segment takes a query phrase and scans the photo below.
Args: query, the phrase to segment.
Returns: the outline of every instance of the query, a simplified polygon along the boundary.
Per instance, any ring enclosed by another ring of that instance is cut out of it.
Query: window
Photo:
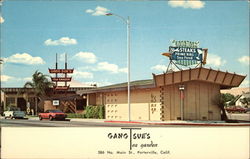
[[[6,98],[6,106],[15,105],[15,98],[13,97],[10,97]]]

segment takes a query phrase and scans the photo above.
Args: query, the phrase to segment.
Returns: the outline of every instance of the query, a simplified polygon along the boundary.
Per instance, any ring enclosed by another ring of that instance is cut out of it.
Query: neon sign
[[[169,49],[169,54],[170,60],[174,60],[176,64],[182,65],[184,66],[188,66],[193,65],[199,63],[197,62],[201,63],[203,58],[202,59],[203,49],[201,48],[199,48],[199,42],[183,41],[179,41],[173,40],[172,43],[173,46],[170,46]]]

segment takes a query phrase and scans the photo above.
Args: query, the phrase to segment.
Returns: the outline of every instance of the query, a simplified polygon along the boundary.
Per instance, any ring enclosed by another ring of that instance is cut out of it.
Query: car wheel
[[[51,116],[49,116],[49,120],[52,121],[53,119],[53,117]]]
[[[39,118],[39,120],[42,120],[43,119],[40,115]]]

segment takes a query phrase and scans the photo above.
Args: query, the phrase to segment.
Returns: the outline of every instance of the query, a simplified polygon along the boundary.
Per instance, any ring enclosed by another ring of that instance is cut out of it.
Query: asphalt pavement
[[[1,127],[164,127],[164,125],[152,125],[137,123],[116,123],[100,121],[93,121],[85,120],[79,121],[81,120],[75,121],[55,121],[43,120],[41,121],[37,120],[13,119],[0,119],[1,125]]]
[[[2,127],[167,127],[172,126],[170,127],[176,126],[174,127],[183,126],[236,126],[250,126],[250,114],[228,114],[229,119],[235,122],[230,123],[227,123],[223,121],[113,121],[102,119],[78,119],[74,118],[72,119],[68,119],[65,121],[54,121],[44,120],[40,121],[37,117],[30,117],[26,119],[5,119],[2,117],[0,118],[1,126]]]

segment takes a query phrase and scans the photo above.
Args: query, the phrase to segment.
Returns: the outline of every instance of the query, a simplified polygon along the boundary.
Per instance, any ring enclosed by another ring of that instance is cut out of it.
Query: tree
[[[233,95],[229,93],[224,93],[226,94],[222,93],[221,96],[223,103],[229,102],[233,102],[234,101],[236,97]],[[230,103],[230,105],[231,105],[231,104]]]
[[[246,106],[250,103],[250,98],[249,97],[245,97],[241,99],[240,98],[240,102]]]
[[[232,94],[226,93],[227,94],[222,93],[221,95],[216,97],[214,101],[214,104],[218,105],[220,108],[222,112],[221,117],[222,120],[228,120],[228,119],[225,108],[227,102],[234,100],[235,98]]]
[[[227,102],[231,102],[229,104],[233,102],[234,101],[236,97],[233,95],[229,93],[222,93],[220,97],[220,98],[217,99],[217,103],[220,108],[222,112],[221,116],[222,120],[228,120],[228,119],[225,108]]]
[[[27,82],[24,84],[24,88],[33,88],[34,90],[34,92],[36,96],[35,101],[36,99],[35,104],[36,109],[35,111],[37,116],[38,99],[37,101],[38,98],[40,101],[46,96],[46,92],[48,92],[48,91],[54,84],[50,81],[49,81],[47,77],[49,76],[47,75],[45,75],[37,70],[32,76],[32,82]]]

